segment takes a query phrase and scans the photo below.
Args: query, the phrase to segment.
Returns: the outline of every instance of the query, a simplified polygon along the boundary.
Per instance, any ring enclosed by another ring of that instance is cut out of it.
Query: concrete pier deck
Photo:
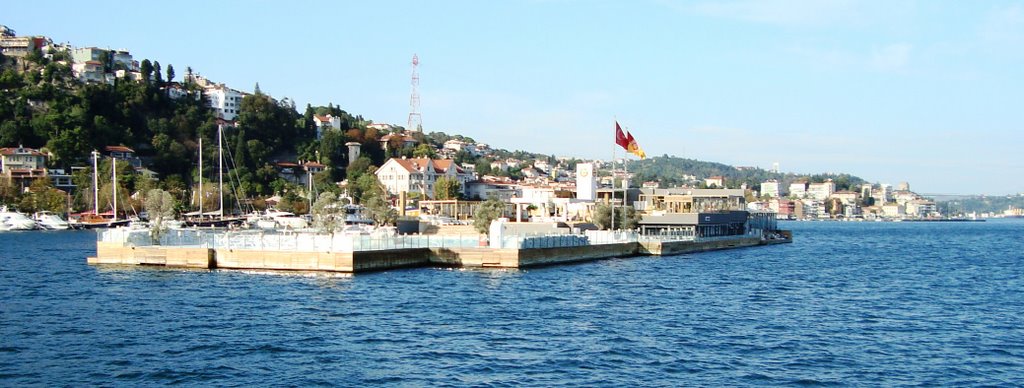
[[[86,258],[89,264],[146,265],[191,268],[207,268],[346,272],[353,273],[413,267],[432,266],[489,268],[524,268],[580,262],[619,257],[647,256],[652,255],[659,256],[766,245],[792,242],[792,234],[781,230],[780,238],[765,240],[757,237],[741,236],[693,241],[669,241],[647,240],[631,242],[561,247],[529,248],[449,247],[426,247],[339,252],[308,250],[287,250],[215,248],[183,246],[136,246],[115,242],[97,241],[97,256]]]

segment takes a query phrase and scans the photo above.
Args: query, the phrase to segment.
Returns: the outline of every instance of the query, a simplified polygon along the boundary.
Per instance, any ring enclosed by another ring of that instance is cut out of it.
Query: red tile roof
[[[117,145],[119,146],[107,146],[104,148],[106,152],[129,152],[133,153],[136,152],[132,149],[124,146]]]
[[[24,155],[26,154],[34,156],[46,156],[35,149],[20,147],[10,147],[8,148],[0,148],[0,154],[5,155],[12,155],[19,154]],[[18,152],[20,148],[21,152]]]

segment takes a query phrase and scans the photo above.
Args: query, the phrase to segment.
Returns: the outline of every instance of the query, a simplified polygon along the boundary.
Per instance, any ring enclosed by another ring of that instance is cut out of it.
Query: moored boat
[[[65,230],[70,228],[70,224],[58,215],[48,211],[41,211],[34,214],[33,218],[42,229],[51,230]]]
[[[3,206],[4,207],[0,207],[0,231],[29,230],[37,229],[38,227],[36,222],[27,216],[21,213]]]

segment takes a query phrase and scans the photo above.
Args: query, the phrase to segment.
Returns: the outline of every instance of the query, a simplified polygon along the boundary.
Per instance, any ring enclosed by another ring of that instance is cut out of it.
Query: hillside
[[[162,66],[158,61],[142,60],[139,72],[126,72],[122,64],[103,60],[99,72],[107,75],[106,82],[83,81],[72,72],[70,52],[50,49],[46,54],[38,50],[24,57],[0,57],[0,145],[38,148],[50,155],[50,167],[66,169],[88,165],[91,151],[118,144],[133,148],[147,169],[160,179],[155,184],[139,177],[139,172],[126,169],[118,183],[127,193],[154,187],[169,191],[183,202],[187,193],[195,190],[200,177],[209,181],[215,174],[218,125],[228,124],[222,141],[232,163],[232,197],[256,198],[279,194],[300,206],[299,193],[306,189],[280,176],[276,162],[318,161],[330,168],[314,177],[317,192],[338,190],[334,183],[347,178],[358,187],[355,192],[373,191],[371,182],[356,183],[356,178],[391,157],[437,156],[444,154],[462,164],[474,164],[480,174],[492,173],[521,179],[520,167],[501,172],[490,170],[491,161],[509,159],[527,162],[540,159],[570,172],[578,160],[561,161],[551,156],[524,151],[492,150],[484,155],[461,152],[442,153],[444,144],[450,139],[475,144],[475,139],[441,132],[406,134],[414,141],[405,143],[403,136],[392,136],[386,151],[381,141],[385,135],[402,132],[403,128],[375,129],[369,121],[332,105],[315,107],[308,105],[301,115],[289,98],[276,99],[261,92],[257,83],[254,93],[245,93],[237,107],[237,119],[227,123],[217,118],[204,87],[197,84],[190,67],[179,81],[173,65]],[[746,186],[755,190],[763,180],[776,179],[785,184],[798,178],[818,182],[833,178],[839,190],[850,189],[864,180],[847,174],[825,174],[801,176],[663,155],[629,163],[629,169],[636,177],[634,184],[657,180],[663,187],[687,184],[698,186],[704,177],[724,176],[728,187]],[[327,115],[337,118],[340,126],[318,138],[315,117]],[[363,161],[353,161],[351,172],[345,143],[358,141],[362,146]],[[79,187],[91,186],[91,180],[82,172],[73,178]],[[203,139],[204,170],[198,172],[199,139]],[[77,197],[79,209],[87,199]]]

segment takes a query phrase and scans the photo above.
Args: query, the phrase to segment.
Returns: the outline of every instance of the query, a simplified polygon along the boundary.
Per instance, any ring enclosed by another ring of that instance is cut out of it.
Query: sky
[[[187,66],[207,78],[250,93],[258,82],[263,93],[294,100],[299,107],[333,104],[375,122],[406,125],[410,107],[412,55],[417,54],[423,131],[465,135],[498,148],[607,160],[624,153],[614,147],[614,121],[630,131],[649,156],[666,155],[769,169],[777,162],[782,171],[798,173],[849,173],[876,183],[908,182],[918,194],[1024,194],[1024,1],[956,1],[756,0],[690,1],[659,0],[611,1],[542,0],[524,1],[205,1],[119,2],[100,0],[83,7],[80,2],[8,2],[0,12],[0,22],[23,35],[41,35],[79,47],[126,48],[136,57],[173,65],[180,79]]]

